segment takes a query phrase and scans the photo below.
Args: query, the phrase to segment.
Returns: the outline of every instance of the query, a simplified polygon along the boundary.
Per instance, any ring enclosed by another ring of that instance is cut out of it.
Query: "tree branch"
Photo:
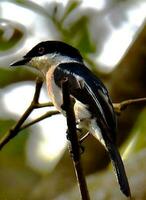
[[[46,103],[36,103],[35,105],[35,109],[40,108],[49,107],[53,106],[53,103],[52,102],[48,102]]]
[[[15,126],[8,131],[4,136],[4,137],[1,138],[0,143],[0,150],[13,138],[22,130],[25,128],[26,128],[37,122],[42,120],[46,118],[59,113],[58,111],[52,111],[48,112],[35,120],[23,126],[22,125],[26,120],[34,109],[45,107],[52,106],[52,103],[47,103],[39,104],[38,102],[40,94],[41,88],[42,88],[43,80],[41,78],[37,78],[36,83],[35,91],[33,99],[30,105],[18,121]]]
[[[20,127],[19,131],[23,130],[35,124],[36,123],[41,121],[47,118],[57,114],[60,114],[60,112],[56,111],[50,111],[46,113],[34,120]]]
[[[5,134],[3,138],[1,138],[0,143],[0,151],[3,147],[3,146],[7,144],[11,139],[17,135],[20,130],[20,128],[24,122],[35,108],[38,104],[38,100],[40,95],[41,88],[43,83],[42,79],[38,78],[37,77],[35,91],[33,99],[30,105],[25,112],[18,121],[15,126],[8,131],[9,132]]]
[[[46,113],[38,118],[24,125],[23,124],[32,112],[35,109],[47,107],[53,106],[53,104],[51,102],[47,103],[43,103],[41,104],[37,101],[39,101],[40,92],[42,87],[43,81],[42,79],[38,77],[36,81],[35,92],[33,98],[33,99],[30,105],[18,121],[13,128],[10,129],[0,140],[0,150],[13,138],[22,130],[38,122],[47,118],[47,117],[51,117],[53,115],[59,114],[59,112],[57,111],[50,111]]]
[[[76,130],[76,122],[74,113],[73,108],[73,104],[70,97],[68,83],[68,79],[62,81],[62,85],[63,101],[63,105],[62,107],[66,112],[67,125],[68,129],[67,134],[67,138],[69,141],[70,142],[68,146],[73,160],[74,167],[78,182],[81,194],[82,200],[90,200],[86,182],[85,180],[85,176],[84,176],[82,167],[80,157],[80,149],[77,135]]]
[[[120,115],[123,110],[124,112],[124,110],[128,108],[126,107],[133,105],[142,103],[146,103],[146,97],[143,98],[131,99],[123,101],[119,103],[114,103],[113,106],[115,111],[117,115]]]

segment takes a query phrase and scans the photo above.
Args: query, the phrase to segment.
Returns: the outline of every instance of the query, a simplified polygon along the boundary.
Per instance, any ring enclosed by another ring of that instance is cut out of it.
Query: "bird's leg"
[[[80,153],[83,154],[85,150],[84,146],[81,144],[80,139],[79,140]],[[82,134],[82,129],[81,128],[77,128],[77,132],[81,134]]]
[[[79,145],[81,152],[80,150],[81,154],[84,153],[85,148],[80,144],[84,141],[83,140],[84,136],[80,139],[79,140]],[[78,133],[82,133],[82,129],[78,127],[79,123],[80,122],[76,122],[76,127],[77,125],[76,129]],[[70,140],[68,133],[68,130],[67,128],[66,135],[67,140],[71,141]],[[82,139],[82,142],[81,141]],[[71,152],[70,151],[70,153],[71,153]]]
[[[76,122],[76,129],[77,133],[82,133],[82,129],[78,127],[79,122]],[[66,135],[67,140],[69,140],[68,129],[66,130],[66,134],[67,136]]]
[[[79,145],[81,150],[81,154],[84,153],[85,149],[83,145],[82,144],[85,139],[89,136],[90,132],[88,132],[84,135],[81,133],[84,132],[82,128],[81,122],[83,121],[80,120],[76,122],[77,126],[77,131],[82,134],[80,139],[79,140]],[[83,135],[83,136],[82,137],[82,135]]]

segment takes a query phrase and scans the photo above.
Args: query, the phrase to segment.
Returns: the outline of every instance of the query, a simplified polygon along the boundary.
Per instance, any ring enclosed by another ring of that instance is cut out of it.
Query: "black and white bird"
[[[107,90],[103,83],[84,65],[83,59],[79,51],[75,48],[63,42],[59,41],[45,41],[38,44],[29,51],[22,59],[11,64],[11,66],[15,66],[26,65],[38,69],[42,74],[46,81],[49,96],[57,110],[64,114],[63,106],[63,97],[61,87],[61,81],[65,78],[69,79],[68,80],[70,97],[74,99],[74,109],[76,120],[80,127],[86,128],[96,138],[101,142],[108,152],[114,168],[116,173],[119,184],[122,191],[127,197],[130,196],[130,189],[126,174],[122,160],[118,150],[116,146],[116,119],[112,103]]]

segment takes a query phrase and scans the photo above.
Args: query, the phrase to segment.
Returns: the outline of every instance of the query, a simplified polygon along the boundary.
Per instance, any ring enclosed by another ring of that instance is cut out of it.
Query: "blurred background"
[[[68,43],[74,46],[80,50],[89,68],[104,82],[108,89],[114,103],[133,98],[146,97],[146,26],[145,22],[146,12],[146,0],[83,0],[79,1],[71,0],[37,0],[1,0],[0,3],[0,137],[2,137],[16,122],[24,112],[29,105],[32,99],[35,87],[36,72],[31,71],[26,67],[10,68],[9,64],[22,56],[40,41],[47,40],[60,40]],[[71,159],[67,150],[66,137],[66,122],[64,117],[60,115],[56,115],[52,117],[44,120],[21,132],[0,151],[0,200],[56,200],[79,199],[79,190],[75,187],[76,181]],[[146,111],[145,104],[139,104],[130,106],[117,117],[118,125],[117,142],[123,157],[132,192],[134,199],[142,200],[146,199]],[[126,199],[120,191],[106,152],[100,144],[91,135],[84,143],[85,151],[82,157],[82,161],[84,170],[88,184],[90,195],[92,200]],[[33,112],[27,121],[31,121],[49,110],[49,108],[44,108]],[[41,92],[40,102],[49,102],[45,86],[44,85]]]

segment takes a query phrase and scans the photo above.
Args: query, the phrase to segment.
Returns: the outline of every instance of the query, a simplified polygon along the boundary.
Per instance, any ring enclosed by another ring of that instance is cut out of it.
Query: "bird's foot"
[[[79,141],[79,146],[80,154],[83,154],[85,150],[85,149],[82,145],[81,143],[83,142],[83,136]],[[70,142],[69,132],[67,128],[66,135],[67,140],[69,140]],[[82,129],[78,128],[76,128],[77,132],[82,133]],[[70,148],[70,152],[72,155],[72,151]],[[85,137],[85,136],[84,135],[84,137]]]

